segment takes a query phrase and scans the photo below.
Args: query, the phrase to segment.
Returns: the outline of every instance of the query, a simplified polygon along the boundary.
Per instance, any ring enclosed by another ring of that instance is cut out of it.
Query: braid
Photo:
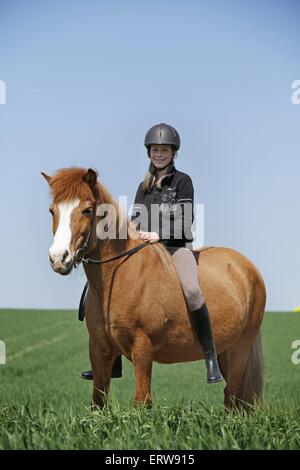
[[[151,188],[157,177],[157,168],[153,165],[152,161],[150,161],[149,170],[150,176],[151,174],[149,181],[149,188]]]

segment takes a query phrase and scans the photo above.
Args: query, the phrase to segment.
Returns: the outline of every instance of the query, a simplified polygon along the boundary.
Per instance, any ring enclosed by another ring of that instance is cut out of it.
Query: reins
[[[84,254],[88,247],[89,242],[91,237],[91,233],[93,226],[95,218],[95,210],[96,204],[93,211],[93,216],[91,225],[91,229],[88,233],[85,241],[82,247],[78,249],[75,254],[74,261],[74,267],[81,262],[84,264],[91,264],[98,265],[106,263],[126,256],[130,256],[143,248],[150,243],[144,242],[139,245],[135,247],[110,258],[105,260],[96,259],[92,258],[84,258]],[[78,256],[82,254],[82,258],[78,260]],[[156,243],[161,240],[159,240],[154,243]]]
[[[81,262],[85,264],[91,264],[98,265],[112,261],[128,255],[131,255],[136,252],[148,245],[148,243],[144,242],[139,245],[138,246],[124,252],[106,260],[99,260],[91,258],[82,258]]]

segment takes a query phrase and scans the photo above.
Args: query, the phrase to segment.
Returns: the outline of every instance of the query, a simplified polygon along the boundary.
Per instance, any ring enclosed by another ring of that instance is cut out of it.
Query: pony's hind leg
[[[227,385],[224,391],[224,404],[227,409],[238,408],[242,407],[247,408],[255,403],[255,401],[260,399],[262,388],[262,359],[259,332],[250,337],[243,334],[236,343],[231,346],[228,350],[224,352],[226,356],[223,360],[226,364],[226,379]]]
[[[151,380],[153,357],[152,345],[150,340],[146,334],[142,330],[138,330],[136,334],[132,348],[132,352],[131,356],[135,371],[136,390],[134,399],[135,403],[140,404],[151,405],[152,401],[151,394]]]
[[[226,386],[224,390],[225,402],[227,401],[228,388],[227,385],[228,368],[227,361],[227,351],[225,351],[217,355],[219,367],[224,379],[226,383]]]

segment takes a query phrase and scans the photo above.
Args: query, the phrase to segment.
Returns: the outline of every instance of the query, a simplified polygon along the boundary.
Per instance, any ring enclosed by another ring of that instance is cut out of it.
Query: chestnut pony
[[[86,320],[89,336],[89,351],[93,374],[93,402],[95,406],[103,406],[109,389],[112,364],[117,355],[123,354],[133,363],[136,383],[135,402],[151,404],[151,374],[153,361],[165,364],[200,360],[204,358],[202,350],[190,321],[190,314],[170,255],[161,242],[147,245],[139,239],[134,225],[121,211],[111,195],[97,179],[97,174],[93,169],[69,168],[60,170],[52,177],[42,173],[50,185],[53,200],[49,210],[53,215],[54,242],[49,251],[50,264],[55,271],[61,274],[68,274],[84,256],[83,265],[89,286],[85,304]],[[207,247],[193,251],[199,265],[199,277],[202,291],[210,312],[214,339],[221,371],[226,382],[224,393],[226,408],[252,404],[260,399],[263,385],[262,356],[260,329],[265,307],[266,293],[263,279],[254,265],[244,256],[233,249],[221,247]],[[104,216],[97,211],[102,204],[109,204],[117,212],[114,221],[117,236],[104,239],[101,224]],[[132,254],[110,259],[141,245],[141,249]],[[125,237],[118,236],[121,229],[125,230]],[[88,263],[88,259],[97,261],[103,264]]]

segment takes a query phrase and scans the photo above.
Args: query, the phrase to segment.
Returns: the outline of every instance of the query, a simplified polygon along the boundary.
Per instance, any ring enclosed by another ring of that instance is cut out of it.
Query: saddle
[[[199,261],[200,251],[196,250],[192,250],[193,253],[197,264],[198,266]]]
[[[208,247],[203,247],[199,249],[193,249],[192,251],[194,255],[197,265],[199,264],[200,253],[201,253],[206,250],[208,249],[215,248],[215,246],[206,246]]]

